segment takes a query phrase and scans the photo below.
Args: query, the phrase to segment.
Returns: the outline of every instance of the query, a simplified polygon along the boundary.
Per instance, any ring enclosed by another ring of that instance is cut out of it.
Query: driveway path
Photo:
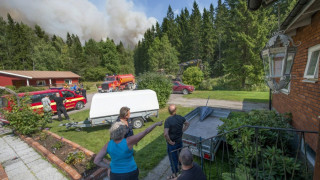
[[[0,131],[1,129],[0,138],[0,163],[4,168],[7,175],[10,180],[67,180],[67,178],[63,176],[60,172],[47,161],[42,158],[42,156],[37,153],[34,149],[30,147],[18,137],[13,134],[8,134],[11,131],[5,128],[0,125]]]
[[[259,103],[243,102],[235,101],[221,100],[209,99],[208,104],[209,107],[223,108],[233,110],[250,111],[254,109],[268,109],[268,104],[266,103]],[[191,99],[185,98],[184,99],[182,94],[171,94],[171,95],[167,104],[174,104],[189,107],[206,106],[207,100],[208,99],[193,98]]]

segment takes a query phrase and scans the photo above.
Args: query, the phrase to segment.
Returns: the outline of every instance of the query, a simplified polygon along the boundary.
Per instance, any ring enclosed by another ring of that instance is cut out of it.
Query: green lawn
[[[225,100],[238,101],[244,102],[248,102],[267,103],[269,100],[269,92],[265,92],[247,91],[227,91],[217,90],[215,91],[195,91],[191,94],[185,95],[182,97],[186,98],[200,98],[207,99],[209,95],[210,97],[210,99]]]
[[[157,127],[149,134],[139,142],[137,146],[134,147],[135,153],[134,157],[139,168],[140,174],[140,178],[145,177],[149,171],[153,169],[166,155],[166,144],[165,140],[163,136],[163,126],[161,127]],[[82,131],[78,132],[73,129],[66,130],[66,127],[59,127],[60,122],[56,121],[48,125],[52,129],[49,130],[65,138],[75,142],[88,149],[96,153],[107,143],[110,138],[108,130],[110,126],[104,126],[88,128],[84,128]],[[159,121],[163,120],[164,121],[169,115],[166,108],[164,108],[159,111],[159,118],[153,118],[152,121],[148,121],[143,128],[139,129],[134,129],[134,133],[136,134],[144,130],[152,124]],[[82,121],[86,119],[89,115],[89,110],[85,110],[71,115],[69,117],[75,121]],[[178,107],[178,114],[184,115],[194,109],[192,108]],[[63,122],[64,123],[68,122],[65,119]]]
[[[104,82],[100,81],[98,82],[83,82],[84,87],[87,91],[87,94],[94,93],[98,92],[97,86],[95,85],[100,84]]]

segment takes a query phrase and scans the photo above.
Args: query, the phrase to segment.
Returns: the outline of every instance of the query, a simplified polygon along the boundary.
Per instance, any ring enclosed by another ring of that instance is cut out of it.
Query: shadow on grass
[[[162,134],[160,134],[160,135],[142,149],[138,151],[135,152],[134,157],[140,172],[139,178],[142,178],[146,176],[149,171],[150,171],[157,166],[163,158],[167,155],[166,148],[166,143],[164,138]]]

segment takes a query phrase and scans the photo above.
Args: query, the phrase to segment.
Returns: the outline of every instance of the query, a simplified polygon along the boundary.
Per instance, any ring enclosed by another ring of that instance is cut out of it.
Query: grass
[[[135,153],[134,157],[140,172],[140,178],[145,177],[149,171],[153,169],[166,155],[166,144],[165,140],[163,136],[163,126],[157,127],[140,141],[137,146],[134,146]],[[66,127],[59,126],[60,122],[55,121],[48,125],[51,129],[49,130],[84,147],[96,153],[108,142],[110,138],[108,128],[109,130],[110,126],[103,126],[87,128],[83,128],[82,131],[78,132],[73,129],[66,129]],[[146,125],[139,129],[134,129],[134,134],[141,132],[154,123],[160,121],[164,121],[169,115],[167,111],[167,107],[159,110],[159,118],[153,118],[144,124]],[[85,110],[74,114],[70,114],[70,118],[77,122],[85,120],[89,115],[89,110]],[[184,115],[193,110],[193,108],[183,107],[178,107],[178,112],[180,115]],[[61,123],[69,122],[65,120]]]
[[[98,92],[97,86],[95,85],[100,84],[103,82],[101,81],[98,82],[83,82],[84,87],[87,91],[87,94],[94,93]]]
[[[207,99],[210,95],[210,99],[224,100],[237,101],[246,102],[263,103],[267,103],[269,100],[269,92],[265,92],[247,91],[230,91],[217,90],[213,91],[195,91],[191,94],[185,95],[182,97],[187,98],[198,98]]]

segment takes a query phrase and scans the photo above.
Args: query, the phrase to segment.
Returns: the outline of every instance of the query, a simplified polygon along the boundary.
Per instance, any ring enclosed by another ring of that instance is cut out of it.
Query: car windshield
[[[106,76],[105,81],[114,81],[115,79],[115,77],[107,77]]]
[[[184,85],[185,87],[185,84],[181,82],[180,81],[180,85]]]

